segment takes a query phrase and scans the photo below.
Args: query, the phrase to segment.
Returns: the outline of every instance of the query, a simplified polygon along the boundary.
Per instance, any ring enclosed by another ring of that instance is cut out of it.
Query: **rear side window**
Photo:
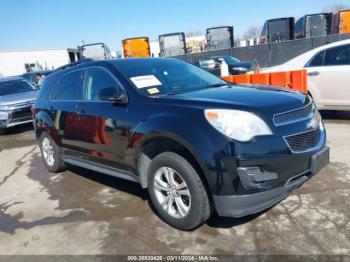
[[[303,17],[298,20],[297,21],[295,25],[295,33],[298,34],[303,34],[304,32],[304,17]]]
[[[103,69],[97,68],[93,68],[85,71],[84,75],[83,88],[83,100],[90,101],[101,101],[99,97],[102,92],[103,94],[104,89],[108,89],[112,88],[115,89],[115,94],[120,94],[123,90],[119,83],[116,80],[110,73]]]
[[[325,52],[323,51],[321,52],[314,57],[308,65],[308,67],[314,67],[321,66],[323,65],[324,57]]]
[[[337,65],[350,65],[350,45],[343,45],[345,46],[341,46],[329,49],[326,51],[325,56],[324,65],[328,66]]]
[[[51,99],[54,100],[81,100],[81,85],[82,71],[74,71],[63,76],[58,82],[56,86],[51,94]]]

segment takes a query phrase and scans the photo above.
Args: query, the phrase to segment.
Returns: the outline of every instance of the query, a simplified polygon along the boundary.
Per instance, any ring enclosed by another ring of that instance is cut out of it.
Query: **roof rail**
[[[54,72],[61,70],[66,69],[70,67],[71,67],[81,64],[95,61],[95,60],[90,58],[86,58],[75,62],[67,64],[57,68],[57,69],[54,70]]]

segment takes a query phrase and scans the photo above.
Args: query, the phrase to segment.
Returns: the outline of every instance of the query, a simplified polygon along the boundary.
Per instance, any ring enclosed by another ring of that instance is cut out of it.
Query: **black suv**
[[[67,163],[139,183],[143,188],[147,188],[152,203],[162,219],[174,227],[185,230],[194,229],[208,219],[215,208],[219,216],[240,217],[259,212],[275,205],[328,163],[329,157],[324,126],[320,116],[309,96],[286,89],[264,86],[246,86],[232,85],[198,67],[176,59],[127,59],[83,62],[58,69],[47,77],[33,109],[35,132],[45,164],[50,172],[62,172]]]

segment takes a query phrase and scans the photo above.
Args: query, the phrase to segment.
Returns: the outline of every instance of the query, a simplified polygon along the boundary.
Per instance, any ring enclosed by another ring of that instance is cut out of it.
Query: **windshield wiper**
[[[184,92],[170,92],[168,93],[163,94],[165,95],[176,95],[186,93]]]
[[[172,92],[166,93],[163,95],[177,95],[190,92],[198,91],[203,89],[204,88],[211,88],[215,87],[228,86],[228,84],[226,83],[217,83],[215,84],[214,84],[203,86],[202,87],[191,90],[189,90],[185,92],[186,91]]]
[[[223,86],[227,86],[229,84],[225,83],[216,83],[218,84],[213,84],[205,86],[205,88],[219,87]]]

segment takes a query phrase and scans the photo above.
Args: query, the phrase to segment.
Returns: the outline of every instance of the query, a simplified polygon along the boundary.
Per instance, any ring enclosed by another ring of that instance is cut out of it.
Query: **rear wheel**
[[[61,172],[65,170],[65,165],[61,158],[60,154],[59,149],[54,140],[45,132],[41,135],[39,142],[42,156],[46,167],[50,172],[55,173]]]
[[[203,223],[210,217],[211,213],[209,198],[207,192],[199,175],[189,162],[181,156],[175,153],[170,152],[166,152],[159,155],[153,159],[150,165],[148,176],[148,189],[151,200],[154,206],[163,220],[172,226],[182,230],[190,230],[199,226]]]
[[[6,129],[4,128],[0,128],[0,135],[2,135],[6,134]]]

